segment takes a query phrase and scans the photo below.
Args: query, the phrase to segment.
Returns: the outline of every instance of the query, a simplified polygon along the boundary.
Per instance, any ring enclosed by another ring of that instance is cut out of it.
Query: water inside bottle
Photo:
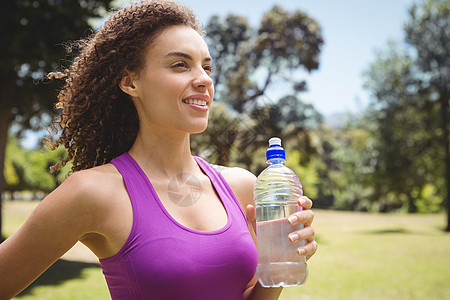
[[[291,286],[301,285],[305,283],[308,275],[308,270],[305,257],[297,255],[297,248],[305,244],[305,242],[291,243],[287,236],[292,232],[301,229],[304,225],[292,225],[288,222],[287,218],[298,210],[298,206],[296,202],[285,203],[280,205],[280,202],[263,202],[256,204],[257,222],[258,267],[257,268],[257,277],[261,284],[266,287]]]

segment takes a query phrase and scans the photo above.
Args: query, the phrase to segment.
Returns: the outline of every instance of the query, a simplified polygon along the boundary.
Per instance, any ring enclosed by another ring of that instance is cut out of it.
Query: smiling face
[[[198,133],[204,131],[207,126],[208,114],[213,100],[214,92],[213,82],[210,76],[212,63],[208,48],[202,37],[192,28],[185,26],[172,26],[163,30],[155,39],[145,54],[145,68],[138,74],[132,74],[123,78],[120,87],[133,98],[140,120],[140,128],[146,128],[160,132]]]

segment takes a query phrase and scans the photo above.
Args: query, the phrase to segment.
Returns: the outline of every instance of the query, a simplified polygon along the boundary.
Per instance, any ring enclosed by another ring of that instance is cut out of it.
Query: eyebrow
[[[194,60],[193,59],[189,54],[182,52],[171,52],[167,54],[166,57],[174,57],[172,56],[178,57],[182,57],[190,60]],[[212,58],[210,57],[205,57],[204,61],[208,61],[206,62],[212,61]]]

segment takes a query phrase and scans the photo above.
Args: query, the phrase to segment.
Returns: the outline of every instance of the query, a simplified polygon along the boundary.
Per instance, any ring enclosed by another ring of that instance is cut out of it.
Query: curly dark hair
[[[204,32],[197,18],[190,9],[173,1],[165,0],[155,0],[153,1],[143,1],[121,9],[109,18],[99,30],[86,39],[79,41],[73,45],[79,47],[80,53],[74,60],[70,67],[63,71],[50,73],[48,78],[64,78],[64,85],[59,93],[56,108],[62,110],[59,119],[54,122],[50,134],[60,134],[54,142],[47,136],[47,147],[53,150],[62,145],[68,150],[67,155],[63,160],[50,168],[52,172],[57,171],[72,160],[72,172],[108,163],[114,158],[128,151],[134,142],[139,128],[139,121],[136,109],[130,97],[120,89],[119,84],[126,71],[141,72],[145,64],[145,52],[159,34],[168,26],[182,25],[191,27],[204,37]]]

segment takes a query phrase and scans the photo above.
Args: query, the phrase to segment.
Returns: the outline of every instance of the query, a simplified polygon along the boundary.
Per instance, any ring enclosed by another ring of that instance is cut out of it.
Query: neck
[[[161,178],[172,178],[174,175],[184,173],[192,173],[198,171],[198,166],[191,154],[190,145],[190,134],[168,135],[164,132],[148,134],[143,134],[139,132],[135,142],[131,148],[129,153],[139,164],[144,171],[151,170],[152,175]]]

